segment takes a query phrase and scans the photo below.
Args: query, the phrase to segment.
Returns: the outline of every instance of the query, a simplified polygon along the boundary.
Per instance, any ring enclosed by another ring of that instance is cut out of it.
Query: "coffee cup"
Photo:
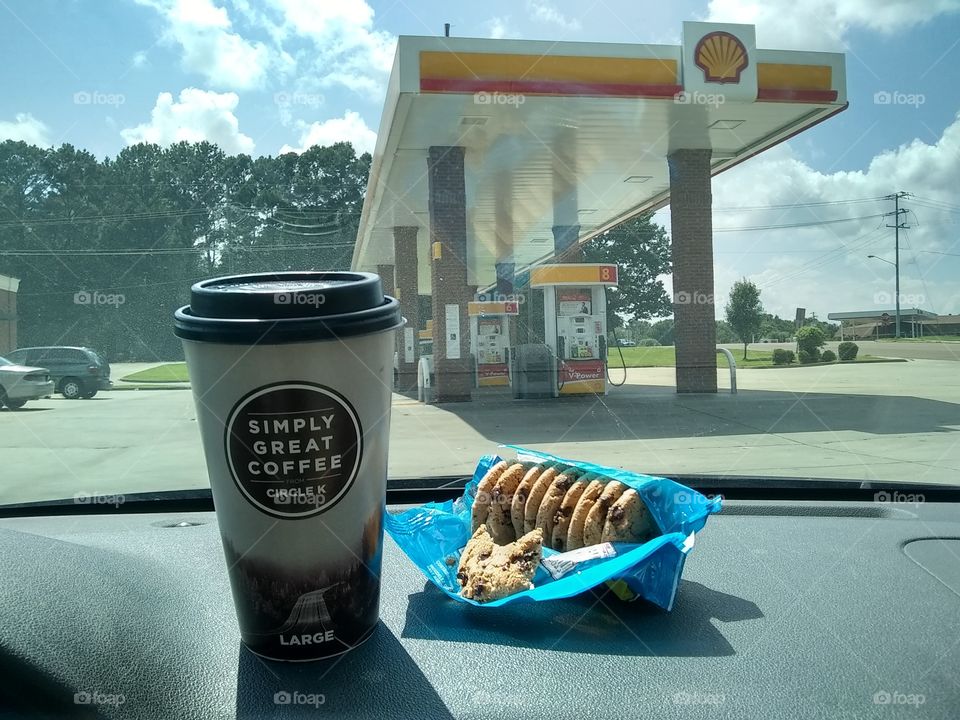
[[[395,330],[403,324],[397,300],[384,296],[378,275],[356,272],[284,272],[215,278],[193,285],[190,304],[175,312],[175,333],[182,340],[242,642],[253,652],[266,658],[291,661],[315,660],[340,654],[357,646],[372,635],[378,620]]]

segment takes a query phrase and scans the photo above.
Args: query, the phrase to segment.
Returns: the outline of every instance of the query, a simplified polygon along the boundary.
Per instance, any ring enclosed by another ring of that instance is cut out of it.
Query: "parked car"
[[[633,340],[619,339],[619,347],[635,347],[637,342],[631,341]]]
[[[55,391],[55,384],[51,378],[47,369],[16,364],[5,358],[0,356],[0,407],[6,406],[12,410],[20,409],[27,401],[51,396]]]
[[[93,398],[99,390],[109,389],[112,385],[110,378],[110,366],[104,358],[92,349],[81,347],[50,346],[44,347],[21,348],[8,353],[7,357],[11,362],[47,368],[58,392],[68,399]]]

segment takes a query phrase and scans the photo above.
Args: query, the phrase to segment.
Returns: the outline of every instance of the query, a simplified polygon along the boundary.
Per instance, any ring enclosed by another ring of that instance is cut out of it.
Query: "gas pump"
[[[509,317],[518,315],[518,304],[514,302],[478,302],[468,302],[468,315],[470,319],[471,347],[476,360],[476,381],[478,387],[505,386],[510,385],[509,366]]]
[[[607,394],[607,333],[605,288],[617,285],[618,266],[609,264],[559,264],[538,266],[532,269],[530,275],[530,288],[542,288],[544,295],[544,323],[546,344],[551,347],[557,361],[557,378],[555,396],[562,394]]]

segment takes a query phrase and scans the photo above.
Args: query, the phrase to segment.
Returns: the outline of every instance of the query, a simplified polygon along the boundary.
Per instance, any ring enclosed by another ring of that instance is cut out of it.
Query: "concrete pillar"
[[[582,261],[582,250],[577,240],[579,236],[580,229],[580,225],[555,225],[552,229],[554,237],[554,242],[555,262],[562,263],[576,263]]]
[[[470,366],[469,325],[467,302],[468,287],[466,253],[466,208],[464,172],[464,148],[455,146],[431,146],[428,151],[428,202],[430,221],[434,367],[436,375],[435,394],[438,403],[471,400],[472,370]],[[448,317],[455,320],[455,324],[448,327]]]
[[[418,273],[417,226],[397,226],[393,228],[395,265],[395,295],[400,301],[401,311],[406,321],[404,328],[398,332],[398,374],[397,389],[407,391],[415,389],[417,378],[417,365],[420,355],[418,332],[422,327],[419,309],[418,282]],[[413,348],[412,361],[408,362],[406,355],[406,340],[412,332]]]
[[[717,393],[716,336],[712,239],[712,202],[710,169],[711,149],[676,150],[668,156],[670,192],[676,367],[676,385],[678,393]]]

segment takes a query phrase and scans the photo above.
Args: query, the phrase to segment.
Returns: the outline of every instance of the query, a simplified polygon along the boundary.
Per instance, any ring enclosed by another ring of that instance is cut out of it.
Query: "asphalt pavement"
[[[390,477],[470,474],[479,455],[496,451],[498,443],[516,443],[572,457],[656,474],[697,473],[775,477],[789,476],[945,483],[960,483],[960,385],[954,361],[917,360],[905,362],[739,370],[739,394],[730,394],[727,370],[717,371],[721,392],[715,395],[676,395],[673,368],[629,369],[626,384],[604,396],[516,401],[503,391],[479,392],[473,402],[429,407],[403,395],[393,395],[390,455]],[[94,399],[69,401],[58,397],[32,402],[19,411],[0,410],[0,504],[77,497],[79,502],[109,502],[131,492],[208,487],[208,482],[191,394],[188,390],[104,391]]]

